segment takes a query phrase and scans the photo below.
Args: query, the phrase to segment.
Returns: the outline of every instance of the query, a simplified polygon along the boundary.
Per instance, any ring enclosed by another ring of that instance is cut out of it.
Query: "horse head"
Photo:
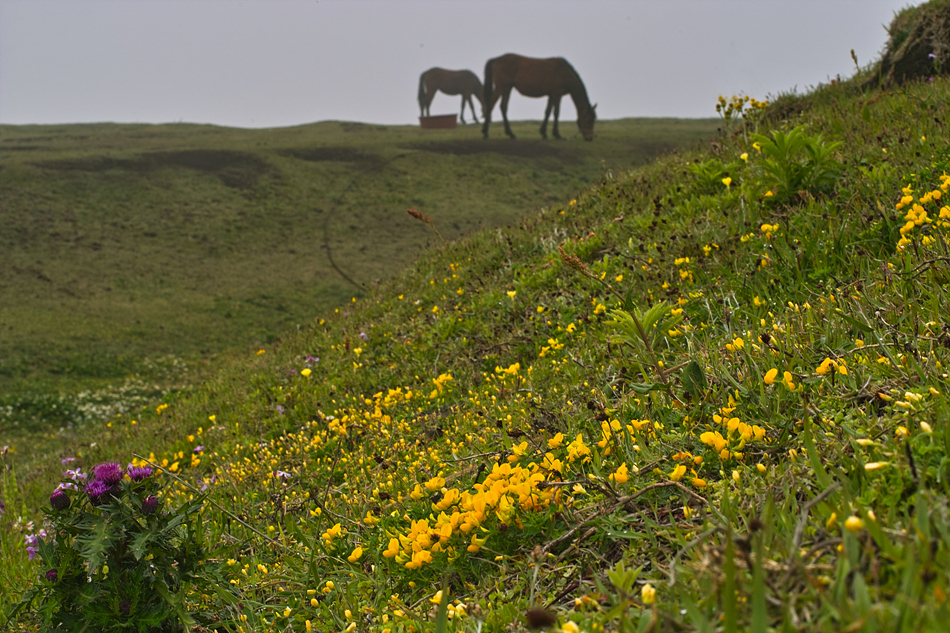
[[[592,141],[594,134],[594,125],[596,118],[596,104],[579,112],[577,123],[579,129],[584,139],[588,141]]]

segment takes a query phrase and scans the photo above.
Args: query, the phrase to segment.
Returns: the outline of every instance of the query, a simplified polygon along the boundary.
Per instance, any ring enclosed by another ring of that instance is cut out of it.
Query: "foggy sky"
[[[879,55],[887,38],[884,27],[906,2],[879,0],[264,0],[0,0],[0,123],[147,122],[192,122],[244,127],[286,126],[325,120],[344,120],[388,124],[415,124],[419,113],[416,97],[419,74],[430,67],[469,68],[481,76],[487,59],[510,51],[536,57],[565,56],[579,72],[601,119],[629,117],[714,117],[716,96],[742,93],[758,98],[807,88],[838,75],[849,76],[855,69],[849,50],[854,49],[862,66]],[[509,112],[511,119],[541,119],[546,102],[514,95]],[[458,112],[459,98],[437,95],[431,114]],[[577,116],[568,99],[560,116],[568,122]]]

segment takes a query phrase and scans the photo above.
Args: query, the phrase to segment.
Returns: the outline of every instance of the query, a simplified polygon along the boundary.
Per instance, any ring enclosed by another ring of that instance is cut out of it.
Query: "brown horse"
[[[526,97],[548,97],[544,120],[540,130],[542,137],[547,138],[546,129],[549,117],[553,109],[554,115],[553,132],[554,138],[561,138],[558,131],[558,121],[561,96],[569,93],[574,102],[578,115],[577,124],[585,140],[592,141],[596,106],[591,106],[584,85],[575,69],[563,58],[536,59],[513,54],[507,54],[488,60],[485,67],[483,136],[487,139],[493,106],[501,96],[500,110],[503,116],[505,131],[509,137],[514,138],[507,117],[508,104],[512,87]]]
[[[437,91],[441,91],[448,95],[462,95],[461,122],[465,123],[464,114],[466,102],[468,104],[476,123],[478,123],[477,117],[472,101],[472,94],[477,98],[484,109],[482,98],[483,87],[480,80],[474,73],[468,70],[454,71],[435,67],[426,71],[420,76],[418,96],[421,116],[429,116],[431,103]]]

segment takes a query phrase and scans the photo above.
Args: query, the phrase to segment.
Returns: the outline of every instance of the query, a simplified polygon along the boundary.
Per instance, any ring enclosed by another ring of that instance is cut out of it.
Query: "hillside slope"
[[[801,97],[787,95],[743,120],[707,151],[676,154],[632,171],[612,172],[576,198],[542,209],[512,229],[484,231],[448,244],[355,302],[147,414],[116,418],[71,456],[86,469],[100,461],[142,459],[163,468],[168,508],[208,490],[204,524],[218,547],[207,556],[224,583],[217,591],[187,596],[202,630],[505,631],[555,623],[565,631],[648,630],[943,630],[950,587],[950,510],[947,495],[950,438],[948,261],[950,130],[945,116],[950,84],[940,78],[889,92],[862,92],[856,82],[836,82]],[[28,516],[54,485],[58,462],[46,472],[3,472],[5,500]],[[3,575],[22,588],[44,571],[13,544],[29,530],[23,522],[6,524],[0,565]]]
[[[0,247],[5,259],[0,280],[0,435],[68,427],[140,406],[141,402],[205,376],[222,356],[270,343],[392,276],[438,239],[405,213],[409,206],[435,217],[446,239],[512,223],[529,209],[563,199],[610,168],[634,166],[679,146],[693,146],[715,134],[717,121],[631,120],[601,122],[598,143],[534,141],[535,123],[519,122],[525,141],[482,140],[476,126],[445,131],[332,122],[272,130],[244,130],[192,125],[128,125],[0,126]]]

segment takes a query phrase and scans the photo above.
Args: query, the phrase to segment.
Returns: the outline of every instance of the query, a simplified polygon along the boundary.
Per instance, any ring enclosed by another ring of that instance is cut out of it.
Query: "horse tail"
[[[425,106],[426,90],[425,79],[427,70],[420,75],[418,94],[418,100],[420,108],[422,110]]]

